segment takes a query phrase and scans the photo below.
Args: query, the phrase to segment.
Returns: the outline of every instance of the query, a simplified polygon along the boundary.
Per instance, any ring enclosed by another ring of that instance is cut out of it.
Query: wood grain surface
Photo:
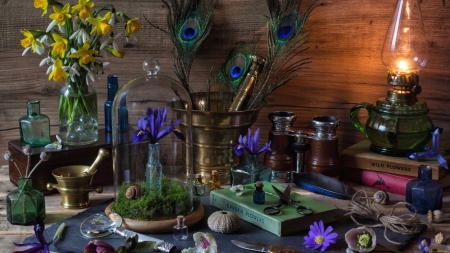
[[[387,70],[381,60],[381,50],[385,35],[396,1],[392,0],[369,1],[365,0],[349,0],[343,1],[323,0],[321,5],[313,12],[308,21],[312,29],[307,49],[300,57],[310,57],[313,61],[302,71],[303,76],[296,78],[267,97],[267,106],[263,108],[254,127],[260,127],[262,135],[261,142],[267,140],[271,124],[266,115],[274,111],[291,111],[298,115],[293,127],[312,132],[311,118],[320,115],[332,115],[342,119],[337,133],[341,150],[365,138],[364,134],[353,127],[348,115],[351,107],[362,102],[375,103],[378,98],[385,96],[389,87],[386,83]],[[59,91],[64,83],[47,82],[46,68],[38,66],[43,57],[29,52],[26,56],[22,56],[23,49],[19,42],[23,38],[20,29],[46,29],[50,21],[47,16],[41,18],[42,10],[33,8],[32,1],[19,1],[5,0],[0,2],[0,150],[7,150],[7,141],[19,138],[18,119],[26,113],[26,100],[41,100],[41,113],[49,115],[51,122],[51,134],[58,134],[57,104]],[[216,0],[214,4],[213,29],[198,53],[191,71],[191,85],[195,91],[204,91],[208,73],[211,67],[217,72],[231,49],[240,41],[255,38],[259,40],[258,55],[266,56],[266,18],[268,11],[264,0]],[[130,17],[139,17],[143,27],[135,38],[128,41],[121,40],[119,44],[127,50],[124,59],[108,58],[111,62],[110,69],[93,84],[98,94],[99,122],[102,128],[104,120],[103,105],[106,99],[106,74],[111,73],[118,74],[120,86],[132,78],[143,74],[142,63],[146,58],[157,57],[162,67],[161,74],[175,77],[170,61],[172,47],[166,35],[148,24],[144,18],[165,29],[167,10],[159,0],[118,0],[114,2],[116,9],[126,12]],[[448,67],[450,63],[450,5],[438,0],[423,0],[421,6],[426,31],[429,54],[428,65],[419,73],[423,91],[418,98],[426,101],[430,109],[430,115],[436,125],[445,128],[441,138],[441,147],[450,147],[450,131],[445,130],[450,126],[450,71]],[[100,0],[94,2],[97,7],[106,5],[112,1]],[[0,164],[8,164],[2,159]],[[70,0],[71,5],[77,1]]]

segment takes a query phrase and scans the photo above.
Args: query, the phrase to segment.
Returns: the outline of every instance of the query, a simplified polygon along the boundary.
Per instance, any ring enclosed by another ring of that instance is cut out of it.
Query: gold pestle
[[[107,157],[109,156],[109,152],[106,149],[100,148],[98,154],[98,155],[96,159],[90,167],[84,170],[83,174],[86,176],[87,175],[91,175],[95,173],[97,169],[97,167],[100,163],[103,160]]]

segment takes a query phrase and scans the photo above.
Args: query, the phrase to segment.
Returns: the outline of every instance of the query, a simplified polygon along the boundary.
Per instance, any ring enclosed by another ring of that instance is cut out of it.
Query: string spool
[[[417,213],[416,207],[406,202],[399,202],[395,204],[389,214],[385,215],[380,212],[377,207],[372,204],[372,198],[368,197],[366,192],[362,190],[355,192],[352,198],[347,215],[350,215],[351,219],[359,226],[374,227],[384,227],[384,236],[386,240],[394,244],[402,244],[391,240],[387,237],[387,230],[402,234],[418,234],[421,230],[421,221],[416,217]],[[393,213],[398,205],[408,205],[413,207],[415,211],[414,214],[405,214],[398,216],[394,216]],[[357,218],[373,220],[378,222],[374,224],[365,224],[357,220]],[[360,202],[355,199],[362,193],[361,199],[365,199],[365,202]]]

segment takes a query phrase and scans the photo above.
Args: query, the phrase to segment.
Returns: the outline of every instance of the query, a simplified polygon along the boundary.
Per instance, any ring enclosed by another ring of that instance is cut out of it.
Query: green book
[[[295,208],[287,204],[282,205],[280,214],[274,215],[268,215],[263,212],[264,208],[278,204],[279,198],[273,189],[271,183],[263,181],[265,194],[265,204],[259,205],[253,203],[253,193],[255,189],[254,183],[245,185],[244,193],[240,196],[236,196],[236,193],[227,188],[216,190],[210,192],[210,204],[220,209],[234,212],[242,219],[279,236],[283,236],[307,229],[316,221],[322,220],[325,224],[334,221],[334,213],[336,207],[320,202],[291,191],[291,199],[295,201],[301,201],[296,204],[307,206],[313,210],[313,214],[304,216],[296,212]],[[276,188],[283,192],[285,188],[275,185]]]

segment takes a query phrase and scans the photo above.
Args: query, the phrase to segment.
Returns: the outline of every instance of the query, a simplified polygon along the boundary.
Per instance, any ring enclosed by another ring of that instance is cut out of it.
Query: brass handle
[[[273,244],[275,245],[270,246],[267,252],[272,253],[302,253],[304,252],[300,251],[287,247],[282,246],[277,244]]]
[[[109,156],[109,152],[106,149],[100,148],[98,154],[97,158],[96,159],[92,165],[82,173],[85,175],[90,175],[94,173],[97,169],[97,167],[102,160]]]
[[[58,189],[58,184],[48,183],[47,182],[47,186],[46,186],[48,190]]]
[[[84,189],[85,193],[86,192],[96,191],[98,193],[102,193],[103,191],[103,187],[101,186],[97,186],[99,187],[89,187]]]

